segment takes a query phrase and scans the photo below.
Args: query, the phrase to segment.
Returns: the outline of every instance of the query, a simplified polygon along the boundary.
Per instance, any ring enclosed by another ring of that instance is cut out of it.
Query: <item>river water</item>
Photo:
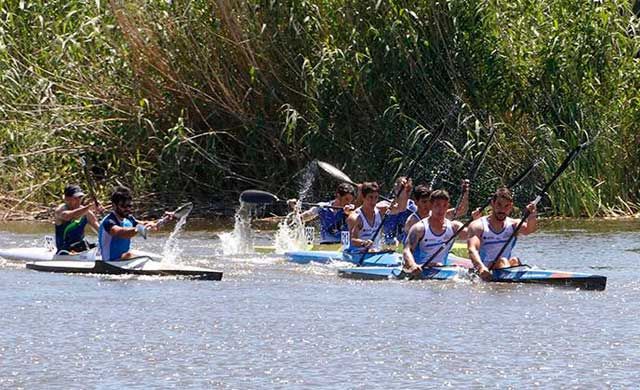
[[[109,389],[132,388],[410,388],[637,388],[640,381],[640,327],[638,322],[640,295],[640,222],[568,221],[543,224],[542,232],[520,239],[516,252],[530,264],[557,269],[597,273],[609,277],[605,292],[586,291],[531,285],[502,285],[477,282],[399,281],[371,282],[346,280],[336,277],[336,265],[290,265],[275,255],[224,256],[217,233],[209,230],[186,231],[179,236],[180,262],[224,270],[222,282],[177,280],[172,278],[75,276],[31,271],[16,263],[0,262],[0,388],[88,388]],[[0,248],[38,245],[50,225],[15,224],[0,226]],[[146,241],[134,241],[140,249],[161,252],[169,234],[154,234]],[[272,234],[257,233],[256,241],[267,244]]]

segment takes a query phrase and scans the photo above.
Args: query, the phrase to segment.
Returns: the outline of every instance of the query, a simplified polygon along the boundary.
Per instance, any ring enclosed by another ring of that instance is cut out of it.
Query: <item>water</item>
[[[182,232],[178,239],[183,254],[175,261],[225,270],[222,282],[201,282],[159,278],[77,276],[30,272],[17,263],[3,263],[0,269],[0,388],[309,388],[470,388],[635,388],[640,381],[640,328],[637,323],[640,294],[640,222],[587,223],[570,221],[544,224],[543,232],[519,240],[517,253],[529,263],[566,270],[600,273],[608,276],[607,291],[597,292],[529,285],[502,285],[464,282],[360,282],[336,278],[336,265],[297,265],[286,263],[278,256],[223,256],[217,232],[202,230]],[[0,231],[0,247],[40,245],[42,227],[35,231]],[[134,241],[139,249],[160,252],[169,235],[152,234],[147,241]],[[267,244],[268,235],[256,234],[256,244]]]

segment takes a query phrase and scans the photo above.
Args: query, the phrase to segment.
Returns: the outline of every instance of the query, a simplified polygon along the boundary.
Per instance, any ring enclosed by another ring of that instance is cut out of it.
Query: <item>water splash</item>
[[[165,242],[162,252],[162,262],[170,264],[176,264],[176,260],[181,256],[182,250],[179,245],[179,241],[177,239],[178,235],[186,224],[188,213],[184,215],[179,219],[169,237]]]
[[[241,202],[240,207],[236,210],[234,218],[234,230],[230,232],[219,233],[218,236],[221,241],[222,251],[224,255],[230,255],[252,253],[254,252],[253,245],[253,232],[251,228],[251,220],[253,208],[251,205]]]
[[[313,234],[309,237],[305,225],[300,216],[299,201],[294,211],[288,214],[282,222],[278,226],[275,236],[275,249],[276,253],[281,254],[287,251],[298,250],[306,250],[309,242],[313,240]]]
[[[280,254],[293,250],[306,250],[309,244],[313,242],[314,231],[306,227],[304,221],[300,218],[301,208],[301,201],[307,198],[310,193],[315,180],[318,174],[318,166],[315,161],[308,164],[303,172],[299,187],[298,198],[298,203],[294,206],[294,210],[286,216],[284,220],[279,224],[275,236],[275,251]]]
[[[301,200],[306,200],[312,188],[313,184],[315,180],[318,175],[318,166],[316,162],[310,162],[304,170],[300,182],[299,187],[298,198]]]

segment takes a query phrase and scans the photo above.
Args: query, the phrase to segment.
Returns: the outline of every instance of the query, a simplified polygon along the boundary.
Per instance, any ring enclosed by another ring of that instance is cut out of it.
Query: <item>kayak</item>
[[[305,250],[306,251],[336,252],[340,252],[343,246],[339,243],[334,244],[309,244]],[[462,242],[456,242],[453,246],[451,252],[457,256],[463,257],[467,256],[467,248],[466,243]],[[275,246],[269,245],[256,245],[254,248],[254,252],[261,254],[272,254],[276,252]],[[397,253],[402,253],[403,248],[402,244],[395,249]],[[289,251],[284,254],[295,252],[303,252],[301,251]]]
[[[222,279],[222,272],[200,267],[164,264],[149,257],[143,256],[126,260],[110,261],[63,261],[59,260],[47,261],[38,261],[26,264],[26,268],[38,271],[60,273],[94,274],[115,275],[122,275],[126,274],[137,275],[160,276],[179,276],[191,279],[206,280],[214,280],[218,281]]]
[[[607,277],[603,276],[581,273],[542,269],[525,265],[492,271],[492,282],[499,283],[532,283],[579,288],[585,290],[597,290],[601,291],[605,289]],[[393,267],[374,267],[365,266],[339,269],[338,273],[341,277],[365,280],[406,279],[410,276],[403,271],[401,266]],[[475,276],[471,268],[461,263],[452,265],[424,268],[421,279],[445,280],[459,278],[471,278]]]
[[[367,280],[405,279],[415,279],[448,280],[459,278],[466,278],[470,270],[464,266],[454,265],[446,265],[448,266],[428,267],[423,269],[419,279],[406,273],[401,266],[392,267],[374,266],[367,266],[339,269],[337,274],[341,277],[354,279]]]
[[[33,247],[29,248],[20,248],[0,249],[0,258],[13,261],[24,261],[28,262],[37,261],[92,261],[101,260],[101,256],[97,255],[95,249],[75,254],[65,254],[57,255],[55,249],[44,247]],[[163,258],[159,255],[149,252],[134,250],[135,254],[141,256],[149,257],[159,261]]]
[[[311,262],[326,263],[333,261],[344,261],[356,264],[360,262],[362,254],[338,251],[290,251],[283,254],[288,261],[300,264],[307,264]],[[401,264],[402,260],[401,254],[393,251],[382,251],[378,252],[369,252],[364,255],[363,265],[369,265],[391,267]]]
[[[607,278],[604,276],[582,273],[543,269],[524,265],[513,267],[492,271],[492,282],[509,283],[531,283],[555,285],[580,288],[586,290],[605,290]]]
[[[404,272],[400,262],[395,265],[389,265],[383,266],[379,264],[372,266],[366,265],[359,267],[343,268],[338,270],[338,275],[342,277],[365,280],[400,279],[405,279],[407,278],[416,279],[416,276],[411,276]],[[448,264],[441,266],[428,267],[422,270],[421,279],[447,280],[466,276],[469,270],[473,268],[472,262],[468,259],[456,256],[450,253],[448,257]]]

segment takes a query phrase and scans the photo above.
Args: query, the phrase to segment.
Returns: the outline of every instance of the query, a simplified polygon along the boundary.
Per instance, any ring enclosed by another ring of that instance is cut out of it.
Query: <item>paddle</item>
[[[173,216],[167,215],[161,218],[156,221],[156,227],[160,228],[174,218],[179,220],[180,219],[187,215],[192,211],[193,207],[193,203],[189,202],[180,206],[172,212]],[[148,233],[148,230],[143,224],[137,225],[142,227],[137,229],[138,232],[146,241]]]
[[[244,203],[267,204],[286,202],[286,200],[279,199],[276,195],[265,191],[257,190],[244,190],[240,195],[239,200]],[[342,209],[345,207],[332,206],[315,203],[301,202],[305,206],[326,208],[333,209]]]
[[[334,166],[326,162],[320,161],[321,160],[316,160],[319,167],[327,173],[332,176],[339,181],[347,183],[357,188],[358,184],[352,181],[350,177],[340,170]],[[391,202],[389,198],[380,195],[380,199]]]
[[[531,203],[536,205],[546,196],[549,189],[559,177],[578,156],[580,152],[593,143],[597,137],[597,135],[594,139],[585,141],[572,150],[565,158],[565,159],[555,172],[551,179],[547,181],[542,189]],[[503,246],[495,258],[494,262],[498,260],[502,255],[522,226],[530,214],[529,208],[525,208],[522,217],[520,221],[507,241]]]
[[[489,120],[491,131],[483,149],[481,153],[474,158],[471,165],[471,170],[468,179],[470,183],[474,182],[479,170],[485,159],[486,155],[493,140],[497,129],[492,123],[491,118]],[[458,200],[454,210],[454,218],[456,218],[464,196],[464,192]]]
[[[423,264],[419,267],[422,269],[441,253],[444,249],[449,247],[449,246],[463,230],[469,226],[473,222],[473,218],[471,218],[463,224],[446,242],[442,243],[436,252]],[[533,170],[536,167],[541,163],[541,160],[537,160],[518,176],[509,182],[506,187],[511,189],[520,184]],[[491,197],[481,206],[481,210],[489,206],[491,201]]]
[[[87,181],[88,189],[89,194],[93,199],[96,209],[100,209],[99,203],[95,194],[95,183],[89,171],[89,169],[85,159],[83,156],[79,156],[79,160],[83,168],[84,173],[86,181]]]
[[[442,135],[454,110],[451,110],[447,116],[443,121],[440,127],[436,132],[432,134],[431,138],[418,157],[412,161],[405,176],[408,180],[414,173],[414,172],[418,165],[418,163],[431,149],[440,136]],[[398,187],[395,191],[392,189],[390,197],[391,199],[379,226],[377,227],[372,236],[371,241],[374,242],[382,228],[386,219],[390,214],[390,210],[395,200],[404,189],[403,185]],[[369,250],[369,246],[362,253],[357,265],[361,267]]]

